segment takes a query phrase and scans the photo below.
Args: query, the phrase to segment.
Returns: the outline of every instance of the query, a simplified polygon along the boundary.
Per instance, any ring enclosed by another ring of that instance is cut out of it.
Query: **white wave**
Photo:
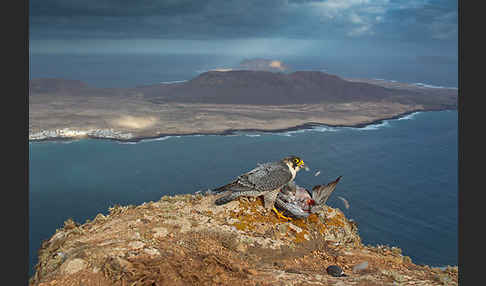
[[[457,87],[451,87],[439,86],[433,85],[422,83],[413,83],[413,85],[420,87],[428,88],[445,89],[443,88],[448,89],[457,89]]]
[[[245,134],[245,136],[250,137],[259,137],[262,135],[258,134]]]
[[[171,138],[179,138],[182,136],[165,136],[161,137],[147,139],[143,139],[139,142],[141,143],[146,142],[163,141],[167,140]]]
[[[340,128],[335,127],[323,126],[317,126],[312,128],[312,131],[323,132],[335,132],[340,131]]]
[[[311,129],[300,129],[298,130],[288,131],[284,133],[291,134],[303,133],[306,132],[311,131]]]
[[[336,132],[342,129],[336,127],[322,126],[312,126],[314,127],[290,131],[282,132],[271,133],[277,135],[290,137],[294,135],[292,134],[296,134],[308,132]]]
[[[189,80],[179,80],[175,81],[171,81],[159,82],[162,84],[170,84],[179,83],[186,82]]]
[[[396,120],[409,120],[413,119],[416,115],[420,113],[421,112],[414,112],[412,113],[407,115],[399,118]]]
[[[280,132],[276,133],[270,133],[273,135],[284,136],[288,137],[292,137],[292,134],[287,132]]]
[[[373,130],[377,130],[385,127],[389,127],[390,125],[388,121],[389,120],[386,120],[382,122],[377,124],[371,124],[364,127],[356,128],[357,127],[352,127],[353,129],[363,131]]]
[[[162,137],[154,138],[147,139],[143,139],[139,142],[147,142],[160,141],[164,141],[170,138],[172,136],[166,136]]]

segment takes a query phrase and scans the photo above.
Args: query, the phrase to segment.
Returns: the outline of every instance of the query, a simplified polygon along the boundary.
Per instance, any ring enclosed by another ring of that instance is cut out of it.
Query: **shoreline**
[[[90,135],[79,137],[52,137],[40,139],[29,139],[28,143],[43,142],[74,141],[85,139],[105,140],[126,143],[138,143],[144,140],[158,139],[166,137],[187,136],[202,136],[213,135],[222,136],[237,135],[237,133],[246,132],[275,133],[280,133],[303,130],[308,130],[314,127],[324,126],[325,127],[337,127],[364,128],[371,125],[381,124],[385,121],[399,119],[411,114],[419,112],[429,112],[433,111],[458,110],[455,106],[454,108],[430,109],[417,109],[409,111],[390,117],[377,119],[370,122],[347,125],[341,124],[328,124],[316,122],[306,122],[306,123],[286,128],[274,129],[256,129],[252,128],[244,129],[229,129],[218,132],[214,132],[210,133],[206,132],[180,133],[163,133],[153,136],[136,137],[128,139],[112,138],[99,137]]]

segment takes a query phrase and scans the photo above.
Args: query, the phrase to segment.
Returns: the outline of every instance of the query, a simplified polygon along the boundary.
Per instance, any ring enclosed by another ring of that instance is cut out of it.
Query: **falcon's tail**
[[[236,183],[232,183],[216,189],[218,193],[225,191],[229,191],[227,192],[229,193],[215,200],[215,205],[220,205],[225,204],[241,196],[245,196],[246,195],[250,196],[254,196],[258,194],[258,192],[248,187],[240,185]]]
[[[215,204],[218,205],[222,205],[228,203],[233,200],[239,197],[241,195],[238,193],[230,193],[226,195],[219,198],[215,200]]]
[[[216,188],[212,190],[211,191],[212,194],[216,194],[221,193],[228,190],[233,186],[236,184],[234,183],[229,183],[231,184],[227,184],[223,186]]]

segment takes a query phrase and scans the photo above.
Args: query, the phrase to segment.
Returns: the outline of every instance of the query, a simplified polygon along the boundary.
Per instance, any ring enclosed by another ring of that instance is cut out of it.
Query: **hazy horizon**
[[[243,1],[211,0],[199,1],[183,0],[175,1],[163,0],[135,3],[119,0],[101,0],[78,3],[71,1],[45,0],[34,0],[29,2],[29,43],[31,76],[40,74],[43,68],[56,70],[55,75],[73,74],[72,69],[90,67],[67,65],[63,67],[59,61],[65,60],[68,55],[81,57],[91,56],[99,61],[98,65],[105,65],[98,58],[111,56],[132,57],[152,57],[156,62],[159,57],[178,56],[178,61],[187,66],[182,57],[211,57],[213,63],[192,64],[197,67],[206,65],[212,68],[236,64],[244,59],[265,58],[280,60],[296,68],[323,69],[336,74],[378,77],[440,85],[451,84],[457,88],[458,58],[458,10],[457,1],[445,0],[436,1],[418,0],[409,1],[373,0],[291,0]],[[102,67],[106,73],[118,73],[118,66]],[[55,62],[46,63],[38,60],[42,55]],[[133,63],[138,66],[150,64],[141,60]],[[421,77],[413,77],[417,72]],[[173,69],[177,63],[171,63]]]

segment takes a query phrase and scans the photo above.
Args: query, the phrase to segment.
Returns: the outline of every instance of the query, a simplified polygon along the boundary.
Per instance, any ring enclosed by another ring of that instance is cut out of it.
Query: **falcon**
[[[212,190],[213,193],[226,192],[226,194],[215,200],[215,205],[221,205],[229,202],[241,196],[248,196],[252,197],[263,196],[265,209],[271,209],[280,217],[288,219],[275,209],[275,200],[281,188],[295,179],[297,172],[303,168],[309,170],[301,158],[294,156],[288,156],[279,161],[264,163],[252,170],[239,176],[231,182],[225,185]]]

